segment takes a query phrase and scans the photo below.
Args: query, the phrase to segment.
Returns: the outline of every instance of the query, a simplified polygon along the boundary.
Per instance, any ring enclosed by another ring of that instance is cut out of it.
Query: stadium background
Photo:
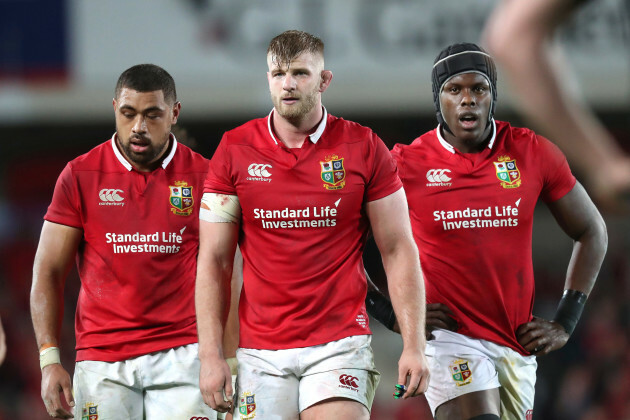
[[[406,143],[435,126],[430,89],[430,69],[436,53],[450,42],[477,41],[485,20],[496,0],[389,0],[300,0],[288,1],[206,0],[0,0],[0,313],[7,335],[8,357],[0,369],[0,419],[48,419],[39,395],[40,375],[28,304],[33,258],[42,221],[56,178],[66,162],[110,137],[115,130],[111,102],[117,75],[135,63],[150,62],[163,66],[174,76],[183,106],[177,136],[210,158],[223,132],[250,119],[266,115],[271,107],[266,81],[265,49],[270,38],[286,29],[303,29],[322,37],[326,44],[326,65],[335,77],[323,100],[329,112],[372,127],[390,147],[397,142]],[[630,420],[630,241],[628,216],[605,212],[611,242],[602,272],[576,333],[565,349],[540,359],[534,419]],[[630,55],[627,51],[628,31],[621,0],[600,0],[583,9],[560,33],[558,55],[566,67],[572,69],[572,86],[594,107],[626,151],[630,149]],[[537,288],[535,315],[551,317],[561,293],[572,242],[561,232],[544,206],[539,206],[534,229],[534,254]],[[401,338],[372,322],[377,367],[383,373],[372,416],[373,420],[425,418],[426,408],[420,399],[404,402],[391,399]],[[79,282],[74,271],[67,283],[62,345],[63,366],[72,371],[74,351],[73,318]],[[523,125],[499,71],[499,101],[497,117]],[[378,255],[371,243],[364,258],[373,276],[383,276]]]

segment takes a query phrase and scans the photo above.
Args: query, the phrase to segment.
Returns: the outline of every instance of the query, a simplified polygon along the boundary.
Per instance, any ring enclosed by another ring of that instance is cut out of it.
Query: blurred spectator
[[[630,157],[625,154],[617,142],[589,108],[578,100],[566,86],[566,69],[561,73],[557,67],[557,57],[553,56],[550,46],[552,37],[558,27],[582,5],[588,2],[578,0],[501,0],[486,23],[483,37],[484,43],[506,75],[521,110],[540,133],[558,144],[572,164],[584,174],[587,188],[593,197],[608,208],[628,210],[628,202],[623,202],[618,198],[630,195]]]

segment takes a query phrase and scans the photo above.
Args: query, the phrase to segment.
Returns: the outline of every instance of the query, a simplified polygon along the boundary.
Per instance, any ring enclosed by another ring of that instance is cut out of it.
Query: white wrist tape
[[[212,193],[204,193],[202,198],[199,219],[209,222],[218,223],[239,223],[241,218],[241,208],[238,196]]]
[[[53,364],[61,364],[60,357],[60,353],[59,348],[55,347],[50,347],[43,350],[40,354],[40,369],[42,369],[46,366]]]

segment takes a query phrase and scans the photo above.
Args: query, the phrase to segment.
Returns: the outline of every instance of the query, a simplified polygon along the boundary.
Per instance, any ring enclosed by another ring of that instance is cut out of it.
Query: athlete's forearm
[[[31,316],[37,344],[39,350],[45,345],[58,346],[63,315],[63,282],[56,279],[49,273],[44,274],[41,269],[36,263],[36,269],[34,272],[30,298],[30,304]]]
[[[399,325],[405,347],[415,351],[423,352],[425,343],[425,292],[420,267],[418,250],[414,242],[408,214],[408,206],[403,188],[386,197],[367,203],[366,211],[370,221],[375,241],[379,249],[387,278],[389,293]]]
[[[243,263],[240,249],[237,248],[233,265],[231,283],[231,294],[229,311],[226,323],[224,327],[223,342],[223,352],[226,359],[235,357],[239,342],[239,330],[238,307],[243,278],[242,277]]]
[[[425,295],[424,284],[415,246],[413,242],[406,240],[400,243],[392,253],[382,255],[384,267],[387,277],[390,296],[393,305],[403,341],[405,346],[416,347],[424,351],[425,341]]]
[[[567,275],[565,285],[565,290],[577,290],[589,295],[594,285],[607,249],[607,234],[603,221],[594,221],[584,233],[574,243],[572,254],[567,271]]]
[[[199,250],[195,291],[195,302],[199,343],[199,356],[202,361],[206,358],[223,358],[223,334],[230,306],[231,286],[232,273],[238,232],[238,225],[230,223],[212,223],[200,220]]]
[[[198,266],[195,293],[195,301],[199,342],[199,353],[200,359],[207,357],[216,357],[223,358],[223,333],[229,307],[230,293],[229,289],[232,267],[222,266],[215,261],[203,261],[199,259]]]
[[[574,242],[573,250],[567,271],[565,283],[565,289],[576,290],[588,295],[593,287],[600,269],[607,247],[607,234],[605,222],[586,192],[578,181],[572,190],[560,199],[554,202],[548,203],[550,210],[564,231]]]
[[[49,222],[44,222],[34,261],[30,301],[31,316],[38,346],[40,350],[43,345],[58,345],[63,315],[63,293],[67,275],[70,270],[77,248],[82,236],[82,230]]]

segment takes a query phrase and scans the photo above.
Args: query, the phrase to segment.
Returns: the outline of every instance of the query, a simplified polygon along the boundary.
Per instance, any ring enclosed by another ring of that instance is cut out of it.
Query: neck
[[[461,138],[457,137],[441,127],[440,128],[442,136],[446,142],[447,142],[460,152],[463,153],[478,153],[484,150],[487,146],[492,134],[492,125],[488,125],[487,129],[477,138]]]
[[[315,132],[323,116],[323,110],[320,104],[309,113],[301,118],[289,119],[282,116],[275,109],[272,115],[272,126],[277,137],[283,144],[289,148],[301,148],[307,136]]]
[[[158,158],[151,162],[144,163],[140,163],[133,160],[127,155],[124,149],[120,146],[118,136],[116,136],[115,144],[121,154],[124,158],[130,164],[139,172],[144,172],[146,173],[151,172],[160,167],[163,161],[169,153],[173,144],[173,142],[170,136],[168,141],[165,146]]]

